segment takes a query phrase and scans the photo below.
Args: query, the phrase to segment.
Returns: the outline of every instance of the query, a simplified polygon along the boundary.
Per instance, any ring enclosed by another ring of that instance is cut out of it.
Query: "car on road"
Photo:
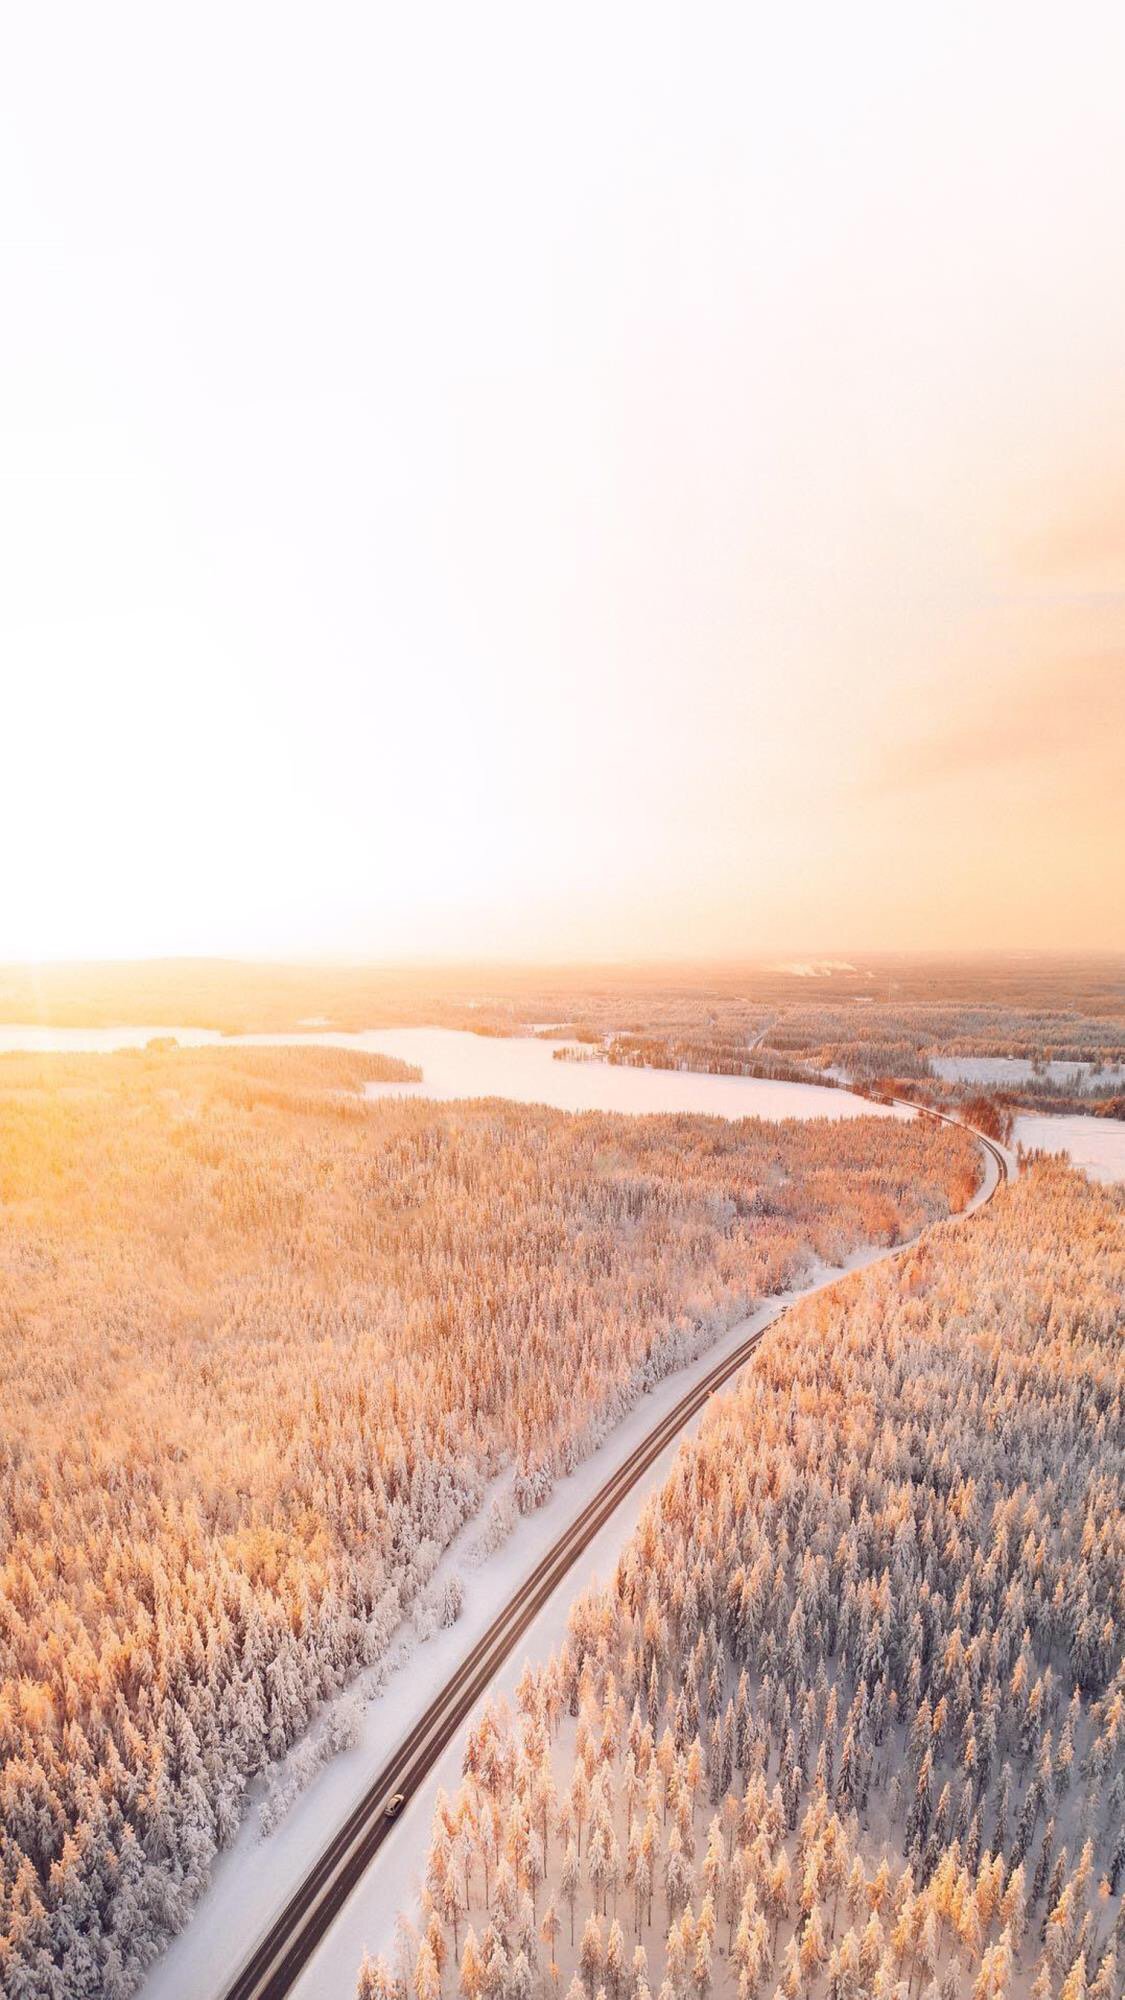
[[[401,1791],[396,1790],[390,1794],[384,1805],[383,1812],[383,1817],[388,1820],[393,1820],[398,1816],[405,1802],[405,1794]]]

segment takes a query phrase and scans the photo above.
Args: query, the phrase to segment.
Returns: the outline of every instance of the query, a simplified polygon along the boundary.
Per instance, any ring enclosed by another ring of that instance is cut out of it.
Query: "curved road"
[[[705,1402],[742,1368],[766,1334],[793,1307],[788,1305],[731,1351],[694,1385],[623,1463],[538,1564],[416,1724],[337,1833],[229,1987],[225,2000],[279,2000],[291,1990],[307,1961],[396,1823],[384,1813],[388,1798],[398,1792],[408,1798],[439,1757],[470,1710],[484,1694],[502,1663],[566,1574],[630,1490]],[[979,1143],[996,1164],[996,1182],[962,1214],[976,1213],[1008,1178],[1008,1164],[1002,1149],[978,1132]],[[886,1254],[889,1260],[909,1253],[921,1237]],[[922,1113],[956,1124],[942,1113]]]

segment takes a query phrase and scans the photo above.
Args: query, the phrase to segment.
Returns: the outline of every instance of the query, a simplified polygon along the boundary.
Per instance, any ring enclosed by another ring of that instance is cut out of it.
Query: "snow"
[[[574,1475],[558,1482],[546,1506],[519,1522],[504,1546],[476,1567],[466,1563],[492,1496],[443,1557],[435,1581],[460,1570],[465,1586],[465,1610],[453,1628],[440,1629],[403,1659],[384,1687],[385,1666],[360,1677],[353,1689],[366,1699],[358,1744],[321,1770],[266,1842],[260,1838],[257,1810],[266,1782],[252,1788],[253,1803],[233,1845],[217,1859],[210,1884],[182,1935],[174,1941],[141,1989],[145,2000],[215,2000],[398,1744],[513,1593],[608,1478],[697,1379],[753,1329],[771,1323],[790,1300],[831,1283],[840,1271],[818,1270],[804,1287],[767,1302],[649,1394]],[[369,1094],[448,1099],[494,1096],[576,1111],[689,1112],[736,1118],[912,1116],[910,1109],[879,1106],[849,1092],[811,1085],[553,1060],[551,1044],[529,1037],[495,1038],[436,1028],[221,1036],[217,1031],[164,1026],[66,1029],[28,1025],[0,1028],[0,1049],[80,1052],[142,1047],[154,1037],[174,1036],[182,1045],[333,1046],[398,1056],[423,1068],[423,1084],[368,1086]],[[416,1795],[294,1990],[303,1998],[352,1992],[361,1952],[389,1948],[397,1914],[416,1899],[437,1789],[457,1784],[464,1744],[462,1730]],[[526,1657],[543,1657],[561,1641],[571,1601],[595,1574],[609,1574],[648,1497],[663,1481],[682,1439],[695,1432],[697,1416],[649,1470],[559,1586],[493,1684],[510,1692]],[[888,1254],[878,1248],[855,1254],[846,1268],[857,1268]],[[996,1173],[991,1160],[976,1202],[986,1197]]]
[[[460,1779],[466,1739],[477,1712],[475,1707],[425,1782],[405,1806],[393,1837],[384,1843],[292,1990],[296,2000],[351,2000],[363,1951],[391,1953],[398,1916],[416,1917],[438,1790],[453,1793]],[[553,1540],[700,1373],[757,1327],[770,1324],[794,1298],[806,1296],[834,1282],[844,1270],[864,1268],[890,1254],[884,1249],[857,1251],[840,1269],[820,1269],[807,1285],[768,1302],[717,1342],[700,1360],[665,1383],[635,1410],[596,1457],[558,1488],[547,1508],[521,1524],[520,1535],[533,1544],[507,1577],[510,1592]],[[571,1571],[563,1579],[493,1681],[489,1692],[512,1696],[526,1660],[542,1662],[563,1643],[571,1603],[596,1578],[608,1580],[649,1499],[667,1477],[682,1442],[697,1433],[704,1411],[687,1423],[614,1512]],[[996,1181],[996,1165],[988,1155],[986,1174],[969,1207],[974,1208],[986,1199]],[[539,1524],[553,1515],[553,1524],[539,1540]],[[199,1989],[199,2000],[208,2000],[206,1989]]]
[[[1098,1069],[1089,1061],[1051,1061],[1036,1068],[1029,1059],[999,1056],[947,1056],[931,1055],[929,1059],[933,1072],[944,1081],[974,1083],[983,1085],[1016,1084],[1037,1080],[1070,1086],[1074,1091],[1082,1091],[1092,1085],[1125,1083],[1125,1066],[1108,1064]]]
[[[554,1061],[552,1043],[531,1036],[483,1037],[467,1031],[425,1027],[377,1030],[221,1035],[216,1030],[159,1027],[53,1028],[31,1025],[0,1027],[0,1052],[22,1050],[108,1053],[117,1049],[142,1047],[154,1037],[174,1037],[182,1046],[324,1046],[397,1056],[422,1068],[422,1083],[372,1083],[366,1087],[368,1096],[413,1096],[441,1100],[498,1097],[571,1111],[593,1110],[626,1113],[690,1113],[734,1118],[848,1118],[862,1116],[911,1116],[910,1111],[878,1105],[851,1092],[818,1085],[688,1072],[639,1069],[593,1061]]]
[[[422,1085],[368,1085],[369,1095],[418,1095],[446,1099],[494,1095],[527,1103],[543,1103],[568,1111],[596,1110],[630,1114],[666,1112],[771,1119],[911,1114],[893,1111],[854,1094],[817,1085],[683,1071],[644,1069],[593,1061],[555,1061],[551,1044],[531,1037],[485,1038],[450,1029],[404,1028],[365,1035],[359,1044],[419,1065],[423,1071]]]
[[[698,1379],[752,1331],[775,1320],[787,1304],[889,1254],[884,1248],[857,1251],[844,1267],[811,1269],[808,1283],[766,1302],[645,1397],[591,1458],[556,1486],[546,1506],[519,1520],[507,1543],[478,1566],[466,1565],[467,1554],[480,1532],[492,1495],[445,1555],[435,1574],[438,1583],[455,1568],[463,1577],[466,1607],[456,1625],[427,1639],[363,1711],[360,1743],[321,1771],[268,1840],[261,1841],[253,1808],[231,1848],[217,1859],[210,1884],[186,1928],[154,1968],[142,1990],[143,2000],[217,2000],[291,1893],[398,1744],[531,1571],[622,1463]],[[401,1817],[293,1990],[303,2000],[333,1995],[350,2000],[363,1950],[389,1950],[398,1913],[410,1909],[418,1896],[437,1791],[454,1789],[460,1777],[466,1722]],[[698,1427],[702,1413],[688,1423],[630,1493],[560,1584],[491,1685],[496,1692],[513,1691],[525,1658],[542,1659],[561,1643],[571,1602],[593,1577],[609,1575],[648,1498],[664,1480],[681,1442]],[[985,1200],[996,1179],[995,1163],[986,1155],[986,1175],[970,1206]],[[355,1684],[361,1693],[377,1681],[379,1669]]]
[[[1095,1180],[1103,1182],[1125,1182],[1125,1120],[1079,1115],[1067,1116],[1029,1115],[1016,1118],[1012,1143],[1027,1150],[1036,1149],[1065,1154]]]

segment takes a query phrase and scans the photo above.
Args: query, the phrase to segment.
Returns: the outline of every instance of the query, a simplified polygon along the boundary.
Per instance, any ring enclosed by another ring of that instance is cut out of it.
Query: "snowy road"
[[[667,1462],[711,1396],[743,1367],[766,1332],[794,1303],[792,1296],[770,1301],[728,1337],[724,1352],[657,1422],[542,1557],[409,1732],[270,1927],[227,1992],[227,2000],[275,2000],[296,1990],[300,2000],[348,1993],[363,1945],[385,1946],[393,1924],[395,1910],[410,1900],[423,1859],[437,1786],[455,1784],[460,1770],[462,1724],[504,1668],[511,1672],[513,1651],[521,1638],[531,1638],[535,1653],[549,1650],[573,1593],[572,1568],[584,1553],[608,1567],[632,1525],[644,1495],[664,1476]],[[978,1134],[985,1156],[985,1178],[964,1215],[986,1203],[1010,1171],[1004,1151]],[[337,1922],[355,1887],[377,1865],[378,1918],[373,1926],[370,1902]],[[383,1806],[391,1792],[405,1793],[408,1803],[402,1819],[386,1819]],[[806,1288],[798,1297],[840,1281],[833,1273]],[[903,1248],[869,1255],[867,1263],[905,1254]]]

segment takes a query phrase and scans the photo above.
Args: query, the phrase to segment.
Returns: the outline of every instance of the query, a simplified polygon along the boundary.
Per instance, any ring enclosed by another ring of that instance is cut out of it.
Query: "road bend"
[[[516,1644],[576,1562],[625,1497],[709,1399],[736,1376],[765,1337],[799,1301],[793,1301],[731,1350],[680,1399],[606,1482],[528,1576],[390,1758],[271,1925],[226,1991],[225,2000],[280,2000],[289,1993],[309,1959],[384,1842],[395,1837],[396,1819],[387,1815],[387,1802],[399,1793],[407,1800],[423,1781]],[[1008,1162],[1001,1148],[978,1131],[974,1136],[996,1167],[996,1180],[961,1214],[964,1220],[981,1209],[1009,1177]],[[905,1256],[923,1239],[919,1237],[887,1253],[883,1261]],[[912,1104],[907,1108],[952,1124],[960,1121]]]

